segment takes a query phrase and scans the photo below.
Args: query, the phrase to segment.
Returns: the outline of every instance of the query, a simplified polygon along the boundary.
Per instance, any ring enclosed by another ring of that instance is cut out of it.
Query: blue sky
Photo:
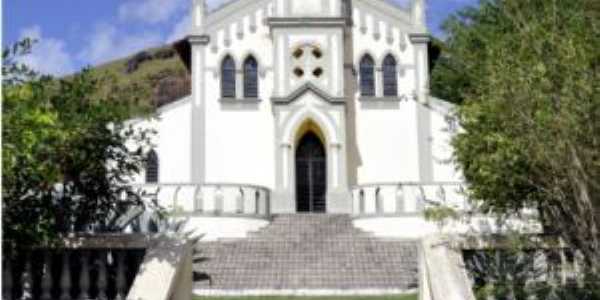
[[[147,47],[162,45],[184,36],[189,23],[188,12],[191,0],[4,0],[2,24],[3,46],[26,36],[35,38],[39,41],[34,48],[33,53],[23,60],[32,67],[43,73],[58,75],[71,73],[87,65],[95,65],[129,55]],[[439,25],[448,15],[466,6],[475,4],[478,0],[429,0],[428,23],[434,35],[441,36]],[[210,7],[215,7],[229,0],[207,0]],[[405,4],[410,0],[385,0]]]

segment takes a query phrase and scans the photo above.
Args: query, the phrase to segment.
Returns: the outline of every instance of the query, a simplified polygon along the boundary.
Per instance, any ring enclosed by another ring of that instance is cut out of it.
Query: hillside
[[[144,107],[157,108],[191,94],[190,75],[174,45],[166,45],[161,47],[144,50],[127,57],[113,61],[91,68],[92,74],[102,77],[107,76],[113,81],[102,86],[99,97],[109,93],[116,94],[128,98],[140,104]]]

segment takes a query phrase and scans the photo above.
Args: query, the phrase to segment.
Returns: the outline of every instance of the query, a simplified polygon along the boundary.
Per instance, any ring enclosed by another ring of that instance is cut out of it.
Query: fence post
[[[62,258],[62,265],[60,285],[61,289],[61,293],[60,300],[71,300],[71,293],[70,295],[72,285],[71,284],[71,279],[70,260],[69,262],[70,257],[68,251],[64,251]]]
[[[52,286],[52,282],[51,261],[51,254],[50,250],[46,250],[44,254],[44,259],[42,279],[41,285],[42,291],[41,300],[51,300],[52,298],[51,292]]]
[[[126,296],[125,293],[126,278],[125,277],[125,251],[116,251],[116,288],[117,294],[115,300],[124,300]]]
[[[89,295],[90,282],[89,271],[89,267],[88,260],[89,256],[87,251],[83,251],[80,258],[81,260],[81,267],[80,280],[79,284],[80,290],[79,299],[82,300],[87,300],[90,298]]]
[[[98,265],[98,283],[97,281],[98,289],[98,294],[97,299],[100,300],[107,300],[107,296],[106,291],[108,283],[107,280],[107,270],[106,265],[107,253],[106,251],[102,251],[97,261]]]
[[[25,256],[25,267],[22,276],[22,289],[23,293],[21,297],[22,300],[28,300],[33,299],[33,281],[32,277],[31,256],[28,252]]]

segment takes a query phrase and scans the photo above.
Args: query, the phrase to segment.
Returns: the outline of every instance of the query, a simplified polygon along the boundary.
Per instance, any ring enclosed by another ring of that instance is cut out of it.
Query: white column
[[[378,62],[376,60],[375,65],[376,63],[375,72],[375,96],[379,98],[383,96],[383,75],[382,68],[380,67]]]
[[[332,163],[332,185],[333,189],[337,189],[339,186],[339,176],[342,174],[339,174],[339,163],[340,149],[341,145],[339,144],[332,144],[330,148],[331,149]]]
[[[206,87],[205,76],[205,52],[210,39],[207,35],[197,33],[201,33],[203,29],[195,25],[192,31],[196,33],[188,38],[188,40],[191,45],[191,73],[192,88],[191,129],[191,168],[190,173],[192,182],[200,184],[205,182],[206,144],[206,112],[205,93]]]
[[[282,168],[283,188],[287,189],[289,185],[290,177],[290,173],[289,171],[291,163],[291,159],[290,159],[292,147],[290,144],[285,144],[281,146],[282,154]]]
[[[241,67],[237,70],[236,71],[236,99],[240,100],[245,98],[243,87],[244,87],[243,82],[243,66],[239,66]]]

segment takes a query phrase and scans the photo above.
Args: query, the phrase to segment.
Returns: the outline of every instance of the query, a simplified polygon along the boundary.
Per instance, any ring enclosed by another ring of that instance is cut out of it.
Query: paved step
[[[248,239],[211,242],[202,243],[202,261],[194,265],[195,270],[203,275],[204,279],[195,283],[195,291],[286,290],[381,290],[408,291],[418,289],[418,253],[416,242],[378,239],[369,234],[354,227],[349,215],[300,214],[275,216],[272,223],[261,230],[250,234]]]

